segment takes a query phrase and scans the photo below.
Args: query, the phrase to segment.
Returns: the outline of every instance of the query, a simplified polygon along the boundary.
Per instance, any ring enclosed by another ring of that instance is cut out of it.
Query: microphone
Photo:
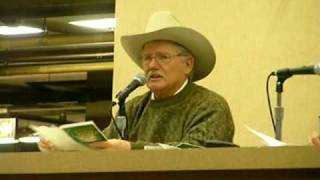
[[[127,98],[130,93],[140,86],[144,85],[146,80],[145,76],[143,75],[145,74],[140,73],[138,74],[137,74],[126,88],[119,92],[116,96],[116,99],[117,97],[119,101],[123,101]]]
[[[282,69],[272,72],[272,75],[281,76],[285,76],[289,77],[293,75],[313,74],[320,74],[320,63],[317,64],[309,66],[305,66],[296,68],[286,68]]]

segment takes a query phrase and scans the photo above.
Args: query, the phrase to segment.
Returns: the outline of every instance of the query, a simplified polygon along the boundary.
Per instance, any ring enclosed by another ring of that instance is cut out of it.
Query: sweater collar
[[[174,94],[174,96],[180,92],[185,88],[189,81],[188,78],[187,78],[182,85]],[[152,91],[151,96],[151,100],[156,100],[155,97],[154,93]]]
[[[189,81],[185,87],[180,92],[175,95],[170,97],[164,98],[159,99],[151,100],[151,93],[149,90],[149,95],[148,100],[149,98],[150,105],[160,107],[168,107],[174,105],[180,104],[181,103],[185,103],[185,100],[189,98],[186,97],[189,97],[190,93],[192,93],[192,92],[196,85],[193,82]]]

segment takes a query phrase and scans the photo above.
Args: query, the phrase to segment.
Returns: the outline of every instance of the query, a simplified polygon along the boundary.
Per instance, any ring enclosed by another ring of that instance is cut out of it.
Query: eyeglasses
[[[142,60],[143,64],[148,64],[153,60],[151,59],[155,59],[158,62],[162,64],[164,64],[168,63],[174,58],[180,56],[188,56],[185,54],[180,53],[176,54],[170,54],[162,53],[158,53],[153,55],[151,54],[147,54],[142,56]]]

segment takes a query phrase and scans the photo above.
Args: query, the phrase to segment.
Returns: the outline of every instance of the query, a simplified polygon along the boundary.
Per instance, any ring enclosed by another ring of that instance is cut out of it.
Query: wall
[[[216,0],[186,0],[182,1],[176,0],[137,0],[133,1],[127,0],[117,0],[116,5],[117,26],[115,36],[115,50],[113,95],[125,86],[141,70],[137,68],[124,51],[120,43],[120,36],[126,34],[142,33],[149,17],[154,11],[165,10],[170,11],[185,25],[200,31],[211,41],[215,48],[217,56],[217,61],[214,71],[206,78],[197,83],[217,92],[226,98],[232,110],[236,126],[235,143],[244,146],[258,146],[263,144],[245,128],[245,124],[270,136],[274,135],[267,104],[265,86],[267,75],[274,70],[281,68],[315,64],[319,62],[320,54],[320,22],[319,13],[320,1],[314,0],[231,0],[224,1]],[[309,136],[312,130],[318,130],[318,117],[320,113],[320,76],[294,76],[286,81],[284,85],[284,91],[282,99],[284,108],[283,140],[288,143],[301,144],[308,144]],[[270,89],[273,107],[275,103],[275,84],[276,78],[271,78]],[[129,97],[140,94],[147,89],[141,88]]]

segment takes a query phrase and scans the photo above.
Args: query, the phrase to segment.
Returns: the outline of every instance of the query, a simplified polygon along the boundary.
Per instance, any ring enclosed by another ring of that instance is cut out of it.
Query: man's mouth
[[[153,81],[158,80],[162,78],[162,76],[158,74],[151,74],[148,78],[148,80]]]

